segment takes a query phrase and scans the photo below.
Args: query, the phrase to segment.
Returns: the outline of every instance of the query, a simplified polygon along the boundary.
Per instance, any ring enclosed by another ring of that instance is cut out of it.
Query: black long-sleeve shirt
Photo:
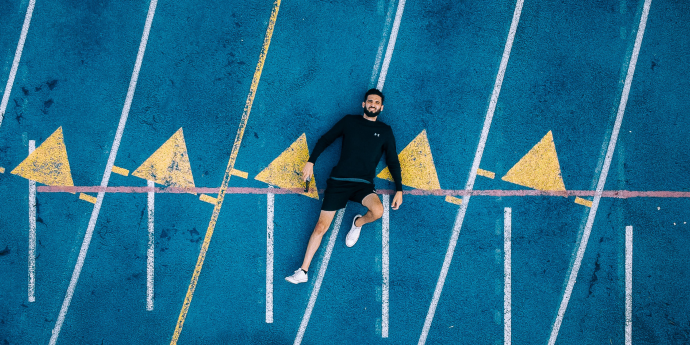
[[[361,115],[346,115],[318,140],[308,161],[314,163],[324,150],[339,137],[343,136],[341,155],[338,163],[331,172],[331,177],[340,178],[349,178],[362,179],[373,183],[376,167],[384,152],[386,153],[386,162],[395,183],[396,191],[402,191],[401,169],[396,148],[395,139],[391,127],[380,121],[369,121]]]

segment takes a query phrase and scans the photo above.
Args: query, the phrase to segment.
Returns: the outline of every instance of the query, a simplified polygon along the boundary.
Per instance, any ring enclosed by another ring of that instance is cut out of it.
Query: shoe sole
[[[307,282],[307,280],[303,281],[300,281],[289,279],[289,277],[286,277],[285,280],[291,283],[296,285],[298,284]]]

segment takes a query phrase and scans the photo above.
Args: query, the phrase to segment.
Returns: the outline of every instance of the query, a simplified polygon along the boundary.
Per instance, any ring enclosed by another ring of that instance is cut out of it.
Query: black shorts
[[[327,181],[327,186],[325,191],[321,210],[328,211],[335,211],[344,208],[349,200],[356,202],[361,204],[364,198],[368,195],[376,192],[373,184],[360,182],[344,181],[334,180],[329,178]]]

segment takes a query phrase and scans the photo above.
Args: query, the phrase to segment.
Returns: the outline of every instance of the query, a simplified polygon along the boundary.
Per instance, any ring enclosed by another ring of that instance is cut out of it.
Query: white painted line
[[[377,77],[382,60],[384,47],[386,42],[386,38],[387,34],[390,29],[391,23],[393,19],[393,11],[395,3],[395,0],[390,0],[389,7],[388,9],[380,43],[378,49],[374,67],[373,68],[369,86],[369,88],[373,88],[376,82],[376,77]]]
[[[331,234],[324,258],[319,270],[317,279],[314,286],[306,309],[301,322],[299,330],[294,342],[294,345],[300,345],[305,332],[318,295],[334,246],[342,221],[345,210],[344,208],[339,210],[337,214],[333,230]]]
[[[383,206],[384,210],[382,220],[382,325],[382,338],[388,338],[389,324],[389,216],[390,200],[389,202],[390,195],[386,194],[383,197]]]
[[[504,345],[510,345],[512,336],[512,307],[511,302],[512,288],[511,257],[512,253],[511,248],[512,226],[512,209],[506,207],[504,210]]]
[[[389,322],[389,202],[389,195],[384,195],[383,200],[384,212],[382,222],[382,274],[383,278],[382,287],[382,338],[388,338]],[[404,10],[405,0],[399,0],[395,18],[387,47],[384,61],[378,81],[377,89],[382,91],[392,56],[402,16]],[[381,58],[385,42],[386,34],[390,26],[395,0],[390,0],[389,7],[383,32],[372,73],[369,88],[373,87],[379,67],[381,64]]]
[[[626,226],[626,235],[625,266],[625,345],[632,345],[632,281],[633,247],[633,226]]]
[[[147,193],[148,224],[148,237],[147,260],[147,295],[146,310],[151,312],[154,308],[154,273],[155,269],[154,262],[154,257],[155,253],[154,248],[155,244],[154,231],[154,218],[155,192],[153,188],[155,188],[155,182],[147,179],[147,186],[153,190]]]
[[[617,140],[629,94],[634,73],[645,29],[651,2],[651,0],[645,0],[643,11],[641,16],[637,34],[626,77],[614,127],[611,135],[602,169],[585,227],[570,274],[568,282],[562,298],[556,319],[554,323],[548,344],[554,345],[567,308],[586,248],[598,207],[606,181]]]
[[[0,105],[0,126],[1,126],[7,106],[19,64],[28,32],[35,4],[35,0],[30,0],[25,17],[13,62]]]
[[[607,150],[604,163],[587,221],[577,253],[558,313],[557,317],[554,323],[549,341],[550,345],[554,344],[568,304],[586,248],[591,231],[598,206],[603,190],[616,144],[634,74],[636,64],[643,37],[650,6],[651,6],[651,0],[646,0],[644,6],[640,21],[633,51],[630,61],[614,127],[612,133]]]
[[[28,261],[28,272],[29,276],[28,289],[28,302],[35,302],[35,270],[36,248],[36,181],[29,180],[29,238]],[[29,140],[29,155],[35,150],[35,140]]]
[[[472,191],[477,174],[485,146],[497,103],[512,47],[520,17],[524,0],[517,0],[510,28],[492,93],[489,106],[483,126],[480,139],[465,189],[467,191]],[[445,281],[457,242],[462,225],[470,199],[470,195],[467,195],[462,198],[462,203],[456,217],[452,234],[446,254],[424,325],[418,344],[421,345],[425,343]]]
[[[393,26],[387,48],[381,71],[378,82],[377,89],[382,91],[385,81],[392,56],[394,49],[400,24],[404,9],[405,4],[405,0],[399,0],[395,18]]]
[[[273,323],[273,275],[274,253],[274,245],[273,241],[274,233],[274,194],[268,193],[267,196],[267,247],[266,270],[266,323]],[[269,186],[269,188],[273,188],[273,186]]]
[[[107,187],[117,153],[127,120],[145,51],[157,3],[157,0],[151,0],[147,15],[146,21],[135,64],[121,116],[101,184],[103,188]],[[49,345],[55,345],[68,310],[87,254],[103,200],[105,193],[106,192],[102,191],[97,194],[97,200],[91,215],[85,235],[73,273],[55,325],[53,329]]]

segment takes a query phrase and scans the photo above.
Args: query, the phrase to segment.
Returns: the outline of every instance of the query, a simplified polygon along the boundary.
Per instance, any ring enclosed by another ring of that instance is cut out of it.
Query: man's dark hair
[[[369,95],[378,95],[380,98],[381,96],[381,103],[383,104],[385,99],[384,94],[383,96],[382,92],[375,88],[371,88],[373,89],[369,89],[365,94],[364,99],[365,103]]]

